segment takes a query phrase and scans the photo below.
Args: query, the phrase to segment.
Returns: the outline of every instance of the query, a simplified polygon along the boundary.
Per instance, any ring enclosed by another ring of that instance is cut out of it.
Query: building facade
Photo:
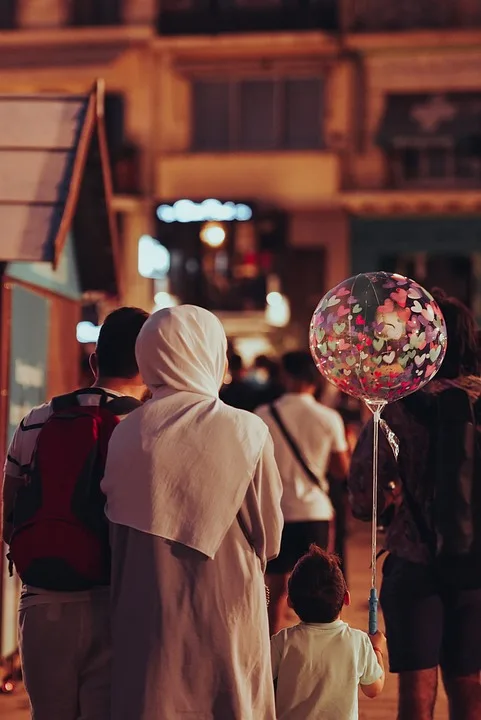
[[[471,304],[481,317],[481,258],[479,254],[481,207],[481,6],[478,0],[400,0],[394,4],[376,0],[7,0],[0,10],[0,92],[83,92],[97,76],[105,80],[108,96],[106,119],[116,190],[115,202],[121,234],[125,301],[151,309],[156,292],[207,305],[221,314],[232,334],[272,333],[265,317],[266,297],[288,296],[291,312],[289,331],[284,328],[273,341],[304,342],[309,315],[322,293],[348,275],[362,270],[389,269],[407,272],[428,285],[444,285]],[[169,278],[148,281],[138,273],[138,244],[141,237],[158,239],[168,250]]]
[[[380,0],[315,1],[275,0],[208,2],[163,2],[159,16],[159,34],[154,43],[160,103],[155,106],[159,141],[156,152],[155,197],[171,205],[182,198],[248,202],[255,207],[253,222],[233,241],[238,264],[231,272],[230,283],[238,276],[267,275],[265,290],[269,293],[269,278],[290,298],[292,313],[292,342],[305,342],[310,314],[324,291],[352,273],[380,269],[403,272],[430,286],[442,286],[471,305],[481,320],[481,6],[478,0],[385,3]],[[282,218],[278,233],[265,245],[260,231],[266,211]],[[161,222],[156,233],[173,247],[186,228]],[[264,246],[274,251],[270,265],[261,266]],[[236,307],[249,310],[245,300]]]

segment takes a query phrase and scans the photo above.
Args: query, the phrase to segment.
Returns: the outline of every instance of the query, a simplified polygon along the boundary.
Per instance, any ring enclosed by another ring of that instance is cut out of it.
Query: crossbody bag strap
[[[301,466],[309,480],[319,488],[324,491],[327,491],[327,483],[324,484],[314,473],[310,468],[304,458],[299,448],[294,439],[287,429],[275,405],[271,404],[269,407],[270,413],[284,437],[296,459]]]

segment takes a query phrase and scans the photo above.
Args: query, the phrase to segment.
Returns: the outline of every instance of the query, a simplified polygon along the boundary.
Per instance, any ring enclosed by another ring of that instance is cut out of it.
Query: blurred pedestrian
[[[120,308],[109,315],[102,326],[91,365],[95,381],[92,387],[79,390],[33,409],[16,429],[7,455],[3,492],[3,535],[24,584],[19,607],[19,638],[24,680],[34,720],[108,720],[110,716],[110,682],[111,660],[109,586],[110,576],[110,554],[107,523],[104,513],[105,498],[99,490],[109,435],[117,421],[139,406],[145,387],[140,377],[135,357],[135,341],[148,315],[138,308]]]
[[[154,397],[117,428],[113,435],[102,486],[107,496],[106,512],[111,522],[113,579],[112,584],[113,670],[112,718],[116,720],[153,720],[183,717],[203,717],[211,719],[274,720],[275,714],[270,664],[268,624],[264,578],[266,562],[278,554],[282,527],[280,500],[282,488],[267,427],[255,415],[226,406],[218,397],[226,369],[226,338],[220,321],[208,311],[189,305],[156,312],[145,326],[136,346],[140,370]]]
[[[257,412],[269,427],[274,443],[275,455],[283,483],[282,509],[285,522],[280,553],[277,559],[269,563],[267,570],[267,582],[270,589],[270,602],[269,611],[271,634],[281,629],[287,594],[287,579],[296,562],[314,543],[324,549],[328,547],[330,523],[334,516],[333,509],[329,496],[328,472],[337,480],[341,480],[347,476],[349,457],[344,427],[341,417],[337,412],[318,403],[314,398],[319,377],[309,352],[288,352],[282,359],[283,381],[287,391],[280,399],[270,405],[259,408]]]
[[[220,397],[223,402],[232,407],[253,412],[259,404],[259,390],[247,379],[241,355],[233,353],[229,358],[229,368],[230,382],[222,387]]]
[[[386,547],[389,553],[383,567],[383,578],[380,598],[386,624],[391,672],[399,674],[399,720],[432,720],[434,711],[440,666],[449,702],[451,720],[474,720],[481,717],[481,497],[479,486],[481,467],[481,384],[478,362],[476,328],[472,314],[462,303],[439,292],[434,294],[446,319],[448,342],[446,356],[436,377],[422,390],[386,408],[382,414],[387,424],[379,442],[379,510],[393,510],[386,537]],[[372,505],[372,420],[362,433],[354,454],[349,483],[353,512],[359,519],[370,520]],[[393,449],[400,454],[396,462]]]
[[[281,369],[279,363],[265,355],[260,355],[255,359],[252,374],[253,379],[258,388],[259,392],[258,406],[271,403],[278,399],[285,391],[281,376]]]

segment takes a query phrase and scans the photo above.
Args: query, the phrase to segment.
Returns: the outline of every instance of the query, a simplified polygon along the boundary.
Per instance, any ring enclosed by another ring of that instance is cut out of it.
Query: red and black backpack
[[[76,591],[110,583],[110,554],[107,521],[104,514],[105,498],[100,488],[105,466],[109,439],[121,416],[125,415],[142,405],[138,400],[127,396],[113,397],[101,389],[87,389],[52,399],[52,413],[40,430],[30,466],[26,472],[26,481],[17,493],[13,516],[13,528],[9,558],[24,583],[41,589],[59,591]],[[99,405],[81,405],[79,399],[81,394],[100,394]]]

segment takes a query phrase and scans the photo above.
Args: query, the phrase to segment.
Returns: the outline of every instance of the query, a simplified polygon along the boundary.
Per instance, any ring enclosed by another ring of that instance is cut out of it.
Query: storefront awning
[[[75,253],[82,290],[118,294],[117,241],[116,229],[110,206],[111,186],[103,121],[103,98],[99,85],[87,96],[16,95],[0,96],[0,262],[47,262],[57,266],[69,232],[73,233]]]
[[[387,96],[385,112],[379,127],[376,140],[378,145],[385,148],[397,148],[418,146],[422,147],[434,144],[454,144],[481,135],[481,93],[449,93],[447,94],[396,94]]]

